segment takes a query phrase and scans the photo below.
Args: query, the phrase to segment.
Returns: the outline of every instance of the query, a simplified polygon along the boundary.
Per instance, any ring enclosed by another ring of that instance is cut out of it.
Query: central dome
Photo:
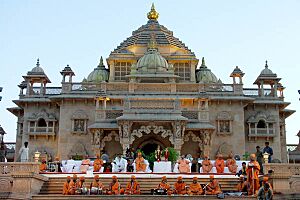
[[[150,48],[149,48],[147,52],[138,60],[137,67],[137,71],[143,73],[147,73],[166,72],[168,69],[168,64],[165,58],[163,58],[157,50],[158,49]]]

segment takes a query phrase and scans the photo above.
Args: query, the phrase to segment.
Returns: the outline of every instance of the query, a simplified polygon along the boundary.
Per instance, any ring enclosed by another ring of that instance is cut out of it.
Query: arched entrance
[[[148,155],[156,150],[158,145],[160,146],[161,150],[165,149],[167,147],[171,147],[173,146],[169,140],[169,138],[162,138],[161,136],[153,134],[148,134],[150,135],[145,135],[140,138],[136,138],[132,145],[133,148],[136,149],[140,149],[143,151],[145,155]]]

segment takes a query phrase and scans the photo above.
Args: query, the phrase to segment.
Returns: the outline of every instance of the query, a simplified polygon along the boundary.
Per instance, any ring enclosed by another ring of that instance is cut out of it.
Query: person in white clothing
[[[113,172],[126,172],[126,170],[127,160],[123,158],[122,159],[122,155],[120,153],[115,159],[113,162],[114,166],[113,168]]]
[[[20,149],[19,154],[21,162],[28,162],[29,160],[29,153],[28,142],[24,142],[24,146]]]

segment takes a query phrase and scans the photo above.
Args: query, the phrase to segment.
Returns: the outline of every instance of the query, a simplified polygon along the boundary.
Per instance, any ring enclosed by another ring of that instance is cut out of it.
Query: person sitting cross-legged
[[[63,190],[62,194],[65,195],[69,195],[69,186],[71,179],[70,175],[69,177],[68,175],[66,181],[63,186]]]
[[[132,174],[130,182],[127,183],[125,193],[127,195],[139,195],[140,193],[140,186],[138,182],[136,181],[136,177],[133,175]]]
[[[95,175],[94,178],[93,182],[91,184],[90,189],[91,187],[90,192],[90,194],[96,195],[101,194],[103,194],[104,189],[105,189],[103,184],[100,180],[99,175]]]
[[[70,195],[74,195],[76,190],[77,190],[78,186],[77,176],[78,175],[74,174],[72,179],[69,184],[69,193]]]
[[[177,178],[177,182],[174,183],[174,187],[173,194],[183,195],[187,194],[186,185],[183,180],[182,176],[180,176]]]
[[[93,172],[100,172],[101,169],[104,163],[102,159],[101,160],[99,153],[98,155],[97,153],[96,158],[93,163]]]
[[[209,175],[210,181],[206,187],[206,194],[211,195],[216,195],[222,193],[219,183],[214,177],[214,175],[210,175],[210,177]]]
[[[200,184],[199,182],[198,184],[198,179],[197,177],[193,177],[193,182],[189,185],[188,192],[189,195],[200,195],[204,194],[204,192]]]
[[[177,161],[178,163],[178,169],[180,173],[188,173],[192,172],[190,170],[190,164],[189,166],[190,161],[186,159],[184,155],[183,155],[180,157],[182,158]]]
[[[218,174],[219,173],[224,173],[225,162],[224,161],[222,154],[218,154],[217,157],[217,159],[215,161],[215,166]]]
[[[121,187],[120,183],[118,181],[117,176],[114,175],[112,178],[112,182],[110,183],[109,188],[107,192],[108,195],[117,195],[124,194],[124,189],[122,188]]]
[[[237,185],[237,191],[239,192],[243,192],[241,193],[247,194],[248,191],[250,186],[248,182],[246,181],[244,176],[242,174],[239,178],[239,183]]]
[[[170,186],[167,182],[167,177],[165,176],[163,176],[161,181],[158,185],[157,187],[154,191],[156,195],[168,195],[166,194],[171,195],[172,193],[172,191]]]
[[[209,159],[207,155],[206,156],[205,154],[204,159],[202,162],[202,172],[205,173],[210,173],[213,167],[213,164],[212,163]]]
[[[238,167],[234,158],[233,159],[233,155],[231,152],[228,156],[228,159],[226,161],[226,166],[227,166],[229,171],[232,173],[236,174],[237,172],[237,167]]]

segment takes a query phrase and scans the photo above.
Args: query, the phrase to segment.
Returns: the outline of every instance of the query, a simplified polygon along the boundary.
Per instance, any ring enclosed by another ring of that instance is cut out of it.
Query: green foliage
[[[243,154],[242,157],[243,155],[243,160],[248,160],[248,159],[250,156],[249,152],[245,152],[244,156]]]
[[[169,154],[168,161],[172,161],[170,162],[174,163],[178,160],[179,154],[174,148],[170,147],[168,147]],[[165,153],[165,150],[163,150],[162,155],[166,154]]]
[[[76,155],[78,154],[72,156],[73,161],[74,160],[83,160],[84,156],[80,155]]]

